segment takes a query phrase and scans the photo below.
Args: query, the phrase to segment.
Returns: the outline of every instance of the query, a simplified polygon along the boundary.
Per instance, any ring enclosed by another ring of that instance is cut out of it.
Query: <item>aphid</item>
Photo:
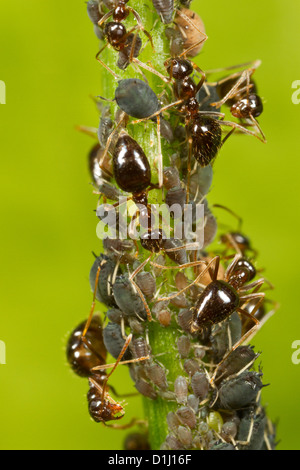
[[[88,161],[90,173],[93,180],[98,187],[104,183],[102,182],[110,182],[112,175],[112,167],[108,159],[102,160],[104,150],[100,146],[99,144],[95,144],[91,150],[88,155]],[[99,164],[101,160],[102,162],[101,169]]]
[[[256,127],[261,137],[257,136],[262,142],[266,142],[265,136],[256,119],[258,117],[263,113],[263,104],[261,98],[255,92],[255,84],[251,80],[253,74],[261,64],[261,61],[257,60],[257,61],[243,65],[250,65],[250,67],[240,72],[235,73],[217,82],[219,95],[223,98],[215,103],[215,107],[219,108],[227,102],[229,102],[231,106],[231,112],[233,116],[245,122],[245,126],[249,122]],[[232,85],[230,89],[226,94],[228,85]],[[242,66],[231,67],[231,69],[243,67]]]
[[[169,412],[166,419],[167,419],[168,426],[170,431],[176,432],[180,424],[180,422],[178,418],[174,412]]]
[[[200,89],[196,96],[196,98],[199,103],[199,107],[200,111],[210,111],[208,112],[215,111],[220,111],[222,107],[216,108],[213,104],[220,99],[217,89],[217,86],[204,82],[202,87]]]
[[[194,429],[196,426],[197,422],[196,417],[193,411],[188,407],[182,407],[177,410],[176,414],[179,420],[182,424],[187,426],[191,429]]]
[[[145,309],[145,305],[141,297],[137,291],[136,293],[135,287],[127,274],[117,277],[113,286],[113,293],[116,304],[126,317],[135,316],[143,320],[147,317],[147,313]]]
[[[183,446],[174,436],[170,435],[169,434],[166,438],[166,440],[163,446],[163,450],[184,450],[183,447]]]
[[[234,345],[241,339],[242,335],[242,325],[241,320],[237,312],[234,312],[228,319],[221,323],[212,326],[210,335],[210,339],[212,348],[212,353],[215,361],[220,361],[228,351],[230,351],[233,345]]]
[[[89,18],[93,24],[94,26],[94,31],[96,35],[99,40],[103,40],[104,39],[104,35],[102,30],[98,25],[98,23],[101,19],[103,15],[101,11],[100,10],[99,2],[96,0],[89,0],[87,3],[87,11]]]
[[[258,394],[263,387],[263,385],[260,378],[261,374],[254,372],[245,371],[239,375],[222,383],[219,389],[219,397],[218,399],[220,408],[227,410],[238,410],[250,406],[257,398]]]
[[[222,438],[223,439],[227,442],[229,443],[232,442],[233,439],[235,439],[238,430],[237,425],[234,421],[227,421],[223,426],[220,434]]]
[[[117,63],[118,68],[122,70],[126,70],[126,69],[130,63],[133,58],[137,58],[139,56],[142,46],[142,41],[140,37],[138,35],[130,34],[127,38],[124,45],[123,49],[121,49],[119,53],[119,57]]]
[[[191,325],[193,320],[193,314],[191,309],[185,309],[181,311],[180,311],[177,318],[177,321],[182,330],[188,333],[190,333],[191,329]]]
[[[195,359],[189,359],[184,362],[184,369],[189,376],[193,377],[194,375],[195,374],[201,371],[201,369],[198,363]]]
[[[190,448],[191,447],[193,438],[191,430],[183,426],[179,426],[177,432],[178,438],[182,444],[186,447]]]
[[[236,450],[234,446],[232,444],[220,441],[217,441],[211,446],[209,450],[214,451],[232,451]]]
[[[186,378],[182,376],[178,376],[175,381],[174,384],[174,390],[177,402],[177,403],[182,404],[186,404],[187,402],[188,390],[188,386]]]
[[[97,284],[96,299],[101,302],[110,307],[116,306],[112,288],[116,277],[120,272],[117,265],[114,260],[105,255],[101,254],[95,261],[91,269],[89,279],[92,290],[94,290],[97,274],[99,271],[98,286]]]
[[[209,387],[209,382],[205,373],[200,372],[196,372],[193,376],[191,380],[191,386],[193,390],[194,395],[200,399],[200,401],[203,401],[207,396],[209,391],[210,385]]]
[[[108,42],[104,46],[98,53],[96,57],[100,64],[106,68],[115,78],[118,78],[116,74],[99,58],[103,51],[110,45],[117,51],[119,52],[128,46],[128,38],[132,35],[134,31],[143,31],[153,46],[151,35],[144,29],[140,16],[133,8],[127,6],[128,0],[118,0],[115,6],[106,14],[102,17],[98,23],[100,27],[104,24],[104,34]],[[130,13],[132,13],[137,21],[137,25],[132,28],[128,32],[123,23]],[[136,49],[136,40],[138,33],[136,32],[132,41],[131,52],[129,56],[129,62],[133,61],[134,56]],[[114,21],[107,22],[112,17]]]
[[[111,118],[110,107],[105,107],[103,108],[102,109],[101,116],[97,133],[98,139],[100,144],[102,148],[105,148],[106,143],[109,136],[110,135],[113,128],[113,122]]]
[[[178,338],[177,343],[178,352],[182,358],[186,358],[189,356],[191,349],[191,343],[188,337],[188,336],[183,335]]]
[[[187,403],[188,405],[195,413],[196,414],[198,413],[199,405],[200,401],[199,398],[192,394],[190,395],[188,395]]]
[[[103,330],[103,339],[106,349],[109,353],[112,356],[116,359],[118,358],[123,348],[126,341],[123,337],[121,328],[119,324],[109,322]],[[130,349],[126,349],[126,351],[124,354],[124,359],[127,360],[131,359],[132,355],[131,354]]]
[[[187,194],[185,189],[178,186],[179,187],[174,187],[170,189],[167,193],[165,198],[165,202],[169,208],[169,210],[173,215],[175,218],[176,212],[172,211],[172,206],[175,205],[179,205],[183,212],[186,201],[187,195]]]
[[[146,434],[138,433],[132,433],[128,435],[127,436],[124,443],[124,449],[127,451],[151,450],[147,435]]]
[[[187,51],[186,55],[190,57],[194,57],[198,55],[202,49],[204,44],[203,41],[203,36],[205,36],[205,26],[200,16],[191,10],[184,8],[182,8],[177,14],[175,21],[175,23],[181,34],[184,40],[184,46]]]
[[[169,310],[162,310],[156,313],[156,317],[159,322],[161,326],[166,327],[170,326],[172,318],[171,313]]]
[[[91,370],[98,365],[106,364],[107,351],[103,341],[102,323],[99,316],[94,316],[91,322],[83,341],[83,334],[87,321],[83,322],[74,330],[70,336],[67,347],[67,358],[70,365],[74,372],[81,377],[91,377]]]
[[[152,300],[156,292],[156,281],[150,272],[140,272],[136,277],[136,282],[139,287],[147,299]]]
[[[110,322],[114,323],[121,324],[122,320],[124,316],[121,310],[120,310],[116,308],[112,308],[106,312],[106,316]]]
[[[152,364],[147,364],[145,367],[145,371],[150,381],[160,389],[163,390],[167,390],[168,388],[168,382],[166,377],[166,373],[165,370],[159,365],[154,363]]]
[[[264,436],[267,420],[264,412],[256,415],[251,411],[245,413],[241,420],[237,437],[238,442],[240,450],[260,450],[264,444]]]
[[[153,400],[156,400],[158,395],[157,396],[157,392],[154,389],[149,383],[142,379],[139,379],[135,384],[135,386],[139,393],[140,393],[144,396]]]
[[[167,190],[171,190],[171,189],[180,187],[181,183],[180,181],[180,177],[178,169],[174,167],[165,167],[163,173],[163,182],[164,186]]]
[[[250,346],[241,346],[235,350],[223,363],[220,367],[217,374],[215,379],[215,383],[219,383],[220,381],[225,379],[236,374],[247,366],[247,368],[250,368],[258,357]]]
[[[167,24],[171,23],[173,19],[174,5],[174,0],[152,0],[153,4],[163,23]]]
[[[118,257],[126,252],[129,252],[133,250],[134,246],[132,240],[128,240],[116,239],[105,238],[103,241],[103,246],[105,250],[112,254],[114,254]]]

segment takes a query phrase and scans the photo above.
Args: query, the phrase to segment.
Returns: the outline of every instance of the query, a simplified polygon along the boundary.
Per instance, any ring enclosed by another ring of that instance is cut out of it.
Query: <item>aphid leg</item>
[[[100,168],[101,168],[109,150],[109,148],[115,135],[118,131],[119,129],[122,125],[126,116],[126,112],[122,112],[120,116],[119,122],[117,124],[114,130],[112,131],[107,140],[106,146],[103,153],[102,157],[99,163]]]
[[[107,44],[97,53],[96,58],[96,60],[110,73],[113,75],[116,80],[119,80],[120,78],[114,71],[107,66],[104,62],[99,59],[101,58],[99,58],[101,54],[105,49],[107,46],[108,48],[108,44]]]
[[[89,316],[82,334],[81,339],[89,348],[89,344],[86,340],[86,335],[91,324],[93,317],[96,304],[96,298],[99,280],[99,278],[102,267],[103,264],[101,263],[98,268],[95,281],[95,284],[93,296],[93,300]]]
[[[146,265],[151,259],[154,255],[152,253],[151,256],[146,259],[131,275],[129,278],[130,281],[139,295],[144,305],[147,315],[148,321],[152,321],[153,320],[151,312],[149,307],[143,294],[141,290],[134,281],[134,279],[139,272],[141,272]]]

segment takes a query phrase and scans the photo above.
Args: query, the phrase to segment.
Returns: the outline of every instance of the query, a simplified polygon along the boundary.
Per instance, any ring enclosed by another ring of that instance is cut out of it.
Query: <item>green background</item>
[[[89,96],[100,92],[100,67],[94,58],[98,43],[81,0],[70,2],[55,0],[50,2],[14,0],[0,3],[1,24],[0,33],[1,48],[0,77],[7,85],[7,104],[0,106],[1,194],[1,296],[0,339],[7,345],[7,365],[0,366],[0,447],[4,449],[120,449],[124,435],[118,431],[111,431],[90,421],[86,408],[87,382],[72,375],[65,362],[64,350],[68,332],[87,316],[91,302],[88,275],[93,258],[90,251],[100,251],[95,232],[96,220],[94,215],[95,197],[91,193],[85,155],[93,142],[73,130],[76,124],[97,125],[98,116]],[[216,163],[214,185],[209,201],[227,205],[244,217],[244,229],[260,252],[259,265],[266,268],[265,276],[277,286],[274,296],[281,304],[281,309],[255,338],[256,349],[263,351],[262,361],[265,383],[272,383],[263,392],[263,399],[273,420],[279,419],[280,449],[299,449],[299,403],[300,367],[292,364],[292,342],[300,339],[299,298],[299,144],[300,106],[292,105],[292,82],[300,78],[299,31],[300,4],[292,0],[276,0],[241,2],[237,0],[206,2],[195,1],[193,6],[203,17],[209,38],[197,63],[204,69],[232,65],[259,58],[264,62],[256,75],[260,92],[265,100],[265,112],[259,120],[269,141],[265,146],[251,137],[237,136],[226,144]],[[126,369],[120,368],[111,382],[124,392],[132,391]],[[127,416],[142,416],[142,405],[128,401]]]

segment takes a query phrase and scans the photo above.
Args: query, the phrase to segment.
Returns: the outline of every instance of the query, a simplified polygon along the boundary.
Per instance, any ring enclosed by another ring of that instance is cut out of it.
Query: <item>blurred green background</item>
[[[91,422],[86,408],[87,381],[75,377],[66,366],[64,352],[68,332],[87,316],[91,301],[88,274],[93,259],[91,251],[99,251],[99,242],[96,237],[95,200],[90,185],[85,156],[93,142],[73,130],[76,124],[98,125],[97,112],[88,95],[100,93],[100,65],[93,59],[99,45],[87,16],[84,1],[67,2],[56,0],[50,2],[14,0],[0,3],[1,24],[0,33],[1,48],[0,77],[7,85],[7,104],[0,106],[1,140],[1,296],[0,339],[7,345],[7,365],[0,365],[0,448],[8,449],[120,449],[124,435]],[[193,6],[203,17],[209,38],[198,61],[203,69],[232,65],[259,58],[264,62],[256,75],[260,93],[265,99],[265,112],[259,120],[269,141],[265,146],[251,137],[237,136],[226,144],[215,166],[215,181],[209,201],[229,206],[244,217],[244,229],[260,252],[259,265],[266,268],[266,275],[276,286],[274,297],[281,303],[281,309],[255,338],[256,349],[263,351],[262,361],[265,383],[272,383],[263,392],[263,399],[273,420],[279,419],[278,435],[281,449],[299,449],[300,408],[299,403],[300,367],[292,364],[292,342],[300,338],[300,321],[298,313],[299,252],[298,245],[300,224],[297,218],[299,199],[299,140],[300,106],[292,105],[292,82],[300,79],[299,30],[300,3],[293,1],[272,0],[244,3],[237,0],[206,2],[195,1]],[[133,390],[125,369],[119,368],[111,383],[122,383],[122,392]],[[142,405],[127,406],[127,417],[142,415]]]

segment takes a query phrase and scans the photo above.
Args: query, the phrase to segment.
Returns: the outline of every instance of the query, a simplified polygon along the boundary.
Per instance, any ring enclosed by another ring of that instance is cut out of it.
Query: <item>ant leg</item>
[[[220,149],[221,149],[230,136],[235,132],[236,128],[232,128],[223,139],[221,143]]]
[[[163,112],[171,108],[183,103],[183,100],[179,100],[177,101],[165,106],[158,111],[152,115],[145,118],[140,119],[135,121],[132,121],[132,124],[136,124],[153,118],[158,116]]]
[[[253,294],[252,299],[258,298],[259,300],[252,313],[251,314],[239,307],[236,311],[250,319],[255,323],[253,327],[241,337],[241,338],[223,358],[221,362],[218,365],[211,379],[211,383],[214,383],[217,374],[220,367],[229,356],[241,345],[252,335],[252,337],[259,327],[260,321],[256,319],[254,315],[259,308],[263,302],[265,298],[265,294]]]
[[[132,13],[136,19],[139,27],[148,38],[149,39],[154,53],[155,53],[155,50],[151,34],[147,31],[145,29],[142,23],[142,21],[139,15],[133,8],[129,7],[127,7]]]
[[[161,124],[160,115],[158,115],[157,118],[157,125],[158,145],[158,172],[159,188],[162,188],[163,186],[163,157],[162,153],[161,136]]]
[[[245,70],[247,71],[243,71],[240,77],[235,84],[227,94],[219,101],[211,104],[217,108],[219,108],[224,105],[227,101],[233,97],[240,91],[239,88],[245,81],[248,81],[249,77],[249,70]]]
[[[160,78],[166,83],[170,83],[170,78],[161,74],[161,73],[157,71],[152,67],[142,62],[137,58],[133,57],[132,60],[133,63],[135,63],[142,68],[156,75]]]
[[[133,418],[128,424],[124,425],[112,424],[108,425],[107,423],[103,422],[103,423],[106,427],[121,430],[125,430],[137,425],[145,425],[146,423],[145,421],[139,420],[135,418]],[[125,415],[122,415],[122,416],[118,418],[113,418],[116,419],[120,419]]]
[[[194,285],[198,283],[202,276],[204,276],[208,271],[210,275],[213,282],[217,279],[219,268],[220,259],[218,255],[217,257],[213,258],[207,265],[207,262],[201,262],[206,264],[206,268],[201,272],[193,282],[183,289],[175,294],[174,295],[158,299],[158,302],[170,300],[177,297],[189,289]],[[211,268],[211,267],[214,262],[215,264],[215,268],[213,273],[212,275]]]
[[[176,12],[178,15],[188,23],[190,24],[190,26],[200,33],[203,37],[204,38],[200,40],[194,44],[182,53],[179,57],[182,57],[186,55],[192,50],[204,42],[208,39],[208,36],[202,31],[199,28],[191,19],[180,10],[178,9]]]
[[[251,119],[254,125],[258,130],[262,137],[264,143],[268,142],[267,141],[266,137],[261,128],[257,120],[251,115],[250,114],[250,119]]]
[[[100,26],[107,20],[112,16],[115,10],[116,9],[112,9],[101,18],[98,23],[98,26]]]
[[[264,143],[266,143],[266,141],[254,132],[250,131],[250,130],[245,128],[245,127],[238,124],[234,122],[226,121],[220,121],[220,124],[227,126],[234,127],[235,129],[239,129],[242,133],[254,136],[255,137],[260,141]]]
[[[76,130],[85,134],[93,138],[98,139],[97,137],[97,133],[98,131],[96,128],[92,127],[78,125],[74,127]]]
[[[229,279],[238,262],[242,257],[240,254],[237,254],[234,258],[230,265],[228,267],[225,273],[225,274],[224,278],[227,283]]]
[[[240,231],[242,227],[243,221],[243,219],[233,211],[225,206],[223,205],[217,204],[215,204],[211,207],[221,209],[226,211],[227,212],[231,215],[238,220],[238,231]]]
[[[223,67],[223,68],[207,70],[205,74],[213,74],[232,70],[240,68],[248,67],[248,65],[251,69],[255,70],[261,65],[262,61],[260,60],[255,60],[257,61],[252,61],[241,64],[235,65],[236,66]],[[241,75],[242,71],[238,73],[225,78],[219,82],[217,83],[221,84],[233,78],[237,75]]]
[[[265,283],[265,279],[263,278],[262,278],[250,284],[244,286],[239,289],[239,293],[247,292],[250,290],[254,289],[253,293],[257,293],[263,285]]]
[[[104,62],[99,59],[101,58],[99,58],[102,52],[107,48],[109,44],[108,43],[97,53],[96,58],[96,60],[110,73],[113,75],[116,80],[119,80],[120,78],[114,71],[107,66]]]
[[[190,195],[191,177],[191,166],[192,160],[193,146],[193,142],[192,138],[189,133],[188,139],[188,143],[189,149],[188,154],[187,177],[187,190],[186,203],[189,204]]]

